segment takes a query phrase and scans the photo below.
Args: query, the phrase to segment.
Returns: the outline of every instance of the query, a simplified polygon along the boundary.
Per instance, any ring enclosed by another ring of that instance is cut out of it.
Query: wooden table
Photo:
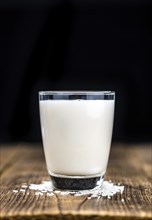
[[[106,177],[107,180],[110,180],[115,183],[120,183],[125,186],[123,194],[117,193],[110,199],[104,197],[87,199],[86,195],[79,196],[55,194],[52,196],[48,196],[46,192],[42,195],[36,195],[34,189],[33,191],[28,188],[24,191],[20,190],[23,184],[40,183],[45,180],[49,180],[46,169],[42,145],[17,144],[10,146],[1,146],[0,155],[1,171],[1,195],[0,199],[1,217],[2,220],[11,219],[70,219],[106,219],[111,220],[116,219],[120,220],[127,219],[125,220],[136,219],[152,219],[152,202],[151,197],[152,189],[151,185],[152,169],[152,147],[150,144],[144,145],[131,145],[127,146],[124,144],[113,145],[110,156]],[[14,190],[17,190],[15,194]]]

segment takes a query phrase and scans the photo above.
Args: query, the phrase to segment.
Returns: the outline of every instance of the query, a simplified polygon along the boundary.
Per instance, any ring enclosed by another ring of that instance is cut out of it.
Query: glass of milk
[[[80,190],[93,189],[101,186],[103,181],[107,166],[111,142],[113,126],[115,97],[115,92],[107,91],[41,91],[39,94],[39,100],[40,114],[41,128],[44,150],[47,168],[54,188],[69,190]]]

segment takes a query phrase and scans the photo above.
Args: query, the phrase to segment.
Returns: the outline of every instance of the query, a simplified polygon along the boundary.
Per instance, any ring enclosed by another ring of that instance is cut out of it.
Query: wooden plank
[[[123,144],[112,147],[106,176],[106,180],[110,180],[115,183],[120,183],[126,187],[122,195],[120,193],[116,194],[110,199],[104,197],[88,199],[85,195],[80,196],[66,195],[55,193],[50,197],[46,192],[41,195],[36,195],[35,191],[31,190],[27,187],[24,192],[20,191],[23,184],[29,185],[33,183],[38,184],[49,179],[47,174],[43,151],[42,146],[35,145],[37,146],[22,144],[16,146],[4,147],[2,146],[0,151],[2,168],[1,171],[1,195],[0,199],[1,219],[40,219],[119,219],[152,219],[151,205],[152,184],[151,186],[152,153],[152,149],[150,145],[137,146],[133,146],[128,147]],[[18,192],[14,194],[13,190],[17,190]]]

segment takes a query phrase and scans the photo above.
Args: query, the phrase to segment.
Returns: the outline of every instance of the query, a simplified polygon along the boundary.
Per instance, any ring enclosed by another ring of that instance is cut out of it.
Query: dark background
[[[145,141],[152,141],[152,91],[151,87],[152,83],[152,62],[151,58],[152,48],[152,1],[145,0],[143,1],[128,0],[122,1],[116,0],[98,1],[92,0],[88,1],[82,0],[61,1],[57,0],[51,1],[46,0],[40,1],[15,1],[2,0],[0,3],[0,142],[19,141],[41,141],[38,104],[38,91],[43,90],[114,90],[116,93],[116,108],[113,141],[134,141],[138,142]]]

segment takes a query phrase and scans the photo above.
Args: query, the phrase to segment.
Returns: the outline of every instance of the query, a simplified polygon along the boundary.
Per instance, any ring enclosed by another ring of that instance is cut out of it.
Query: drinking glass
[[[40,114],[41,128],[44,151],[48,173],[50,175],[53,187],[57,189],[66,190],[84,190],[97,188],[101,186],[105,175],[109,156],[112,135],[115,99],[115,92],[109,91],[41,91],[39,94],[39,100]]]

